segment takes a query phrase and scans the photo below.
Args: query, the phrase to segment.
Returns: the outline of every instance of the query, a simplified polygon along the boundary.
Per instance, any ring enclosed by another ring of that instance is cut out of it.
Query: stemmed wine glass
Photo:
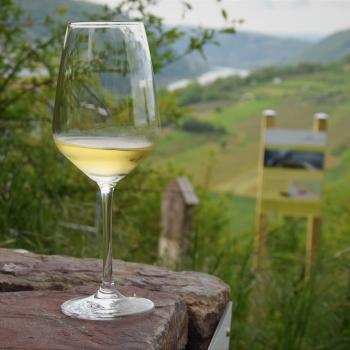
[[[81,297],[64,302],[61,307],[64,314],[83,319],[104,320],[113,319],[123,316],[147,312],[154,308],[153,302],[143,298],[123,296],[117,289],[112,277],[112,196],[115,185],[131,171],[147,155],[151,152],[159,133],[159,124],[151,60],[144,25],[139,22],[76,22],[68,25],[64,41],[56,93],[53,123],[53,136],[58,149],[76,166],[90,178],[97,183],[100,188],[102,203],[103,260],[102,282],[96,293],[88,297]]]

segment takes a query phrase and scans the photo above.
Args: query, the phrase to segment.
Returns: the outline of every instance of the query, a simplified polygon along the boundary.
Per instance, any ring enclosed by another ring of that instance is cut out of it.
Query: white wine
[[[75,165],[94,181],[99,182],[111,183],[116,182],[132,171],[137,164],[153,150],[153,144],[145,139],[129,137],[70,137],[54,136],[54,140],[59,150]]]

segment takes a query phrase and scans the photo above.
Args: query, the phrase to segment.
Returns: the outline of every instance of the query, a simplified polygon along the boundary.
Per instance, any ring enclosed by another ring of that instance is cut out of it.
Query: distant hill
[[[61,17],[63,21],[71,22],[72,21],[82,21],[87,20],[89,15],[102,13],[103,9],[103,6],[87,2],[75,0],[17,0],[17,2],[24,11],[24,16],[31,16],[34,25],[28,31],[28,36],[33,36],[40,35],[45,36],[47,32],[44,25],[45,17],[49,14],[52,16],[56,14],[59,9],[65,9],[68,11]],[[208,69],[208,63],[201,58],[198,54],[194,54],[189,57],[185,57],[168,66],[157,78],[163,86],[169,82],[186,77],[194,77]],[[179,44],[184,46],[184,43]]]
[[[228,67],[236,69],[254,69],[266,66],[280,65],[292,63],[296,54],[300,54],[308,47],[313,44],[307,41],[290,38],[283,38],[251,32],[239,32],[234,35],[219,33],[216,38],[218,45],[208,44],[204,50],[205,58],[195,52],[178,61],[171,64],[165,68],[160,78],[160,82],[164,84],[170,81],[186,78],[193,78],[203,73],[218,67]],[[186,40],[186,36],[176,44],[175,49],[181,51],[184,47]],[[183,29],[188,32],[188,28]]]
[[[33,26],[29,34],[32,35],[46,35],[46,30],[44,24],[45,17],[48,15],[54,16],[59,9],[65,8],[67,11],[62,17],[62,19],[68,22],[73,21],[82,21],[87,19],[87,15],[102,13],[103,7],[99,5],[83,1],[69,0],[17,0],[17,2],[24,11],[25,15],[30,15],[33,21]]]
[[[193,53],[167,66],[157,78],[158,82],[163,85],[179,79],[195,77],[218,66],[222,66],[234,68],[239,68],[252,69],[264,66],[279,65],[292,62],[294,56],[299,55],[312,45],[306,41],[290,38],[284,38],[266,35],[250,32],[239,32],[233,35],[225,34],[218,34],[217,40],[219,45],[208,45],[205,49],[206,60],[197,53]],[[55,14],[58,8],[67,8],[67,13],[63,16],[63,20],[70,21],[86,20],[88,14],[97,14],[103,10],[102,6],[82,1],[72,0],[17,0],[26,13],[32,17],[33,21],[33,26],[30,35],[45,35],[46,33],[43,23],[47,14]],[[188,35],[177,43],[175,49],[181,51],[186,44]],[[187,33],[190,28],[183,28]]]
[[[290,38],[283,38],[256,33],[242,31],[233,35],[220,33],[216,38],[218,45],[209,44],[204,48],[205,59],[197,53],[193,53],[180,60],[169,65],[163,72],[161,82],[166,81],[168,79],[173,80],[187,78],[192,78],[202,73],[217,67],[228,67],[238,69],[254,69],[265,66],[279,65],[291,63],[296,53],[300,54],[311,44],[307,41]],[[176,44],[175,49],[180,52],[185,48],[190,28],[183,28],[186,33],[185,37]]]
[[[303,62],[311,62],[326,63],[338,60],[350,54],[350,29],[342,31],[339,31],[308,47],[299,55],[297,54],[294,61]]]
[[[208,56],[208,60],[212,65],[221,66],[228,66],[234,68],[244,68],[248,69],[271,65],[276,65],[289,63],[294,55],[299,52],[300,53],[310,46],[309,42],[297,39],[289,38],[284,38],[268,35],[251,32],[239,32],[234,35],[219,34],[218,39],[220,46],[209,45],[205,51]]]

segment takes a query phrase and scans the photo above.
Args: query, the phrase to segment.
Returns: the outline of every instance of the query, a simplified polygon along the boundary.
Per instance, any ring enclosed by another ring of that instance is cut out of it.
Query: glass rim
[[[143,25],[143,22],[139,21],[73,21],[75,22],[70,22],[68,25],[69,28],[98,28],[117,27],[122,26],[139,25]]]

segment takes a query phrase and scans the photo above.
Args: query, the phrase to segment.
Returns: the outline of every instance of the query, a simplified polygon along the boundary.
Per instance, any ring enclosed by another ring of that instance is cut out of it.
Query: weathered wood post
[[[261,207],[262,193],[262,189],[264,166],[264,161],[265,141],[264,137],[266,129],[275,127],[276,113],[274,110],[269,109],[263,111],[263,118],[261,123],[260,150],[259,160],[258,179],[258,187],[256,209],[256,226],[255,249],[255,255],[254,268],[259,270],[262,266],[263,261],[266,257],[267,253],[267,230],[268,223],[267,214],[262,212]]]
[[[170,183],[163,194],[161,208],[161,233],[159,241],[159,256],[163,263],[168,266],[174,266],[185,265],[187,261],[191,247],[191,230],[193,207],[199,203],[199,201],[193,190],[192,185],[186,177],[179,177]]]
[[[318,248],[321,234],[321,225],[322,221],[320,216],[308,216],[307,228],[306,251],[306,278],[308,278],[310,274],[312,267],[315,262]],[[327,132],[327,127],[328,115],[324,113],[317,113],[314,115],[313,132]]]

